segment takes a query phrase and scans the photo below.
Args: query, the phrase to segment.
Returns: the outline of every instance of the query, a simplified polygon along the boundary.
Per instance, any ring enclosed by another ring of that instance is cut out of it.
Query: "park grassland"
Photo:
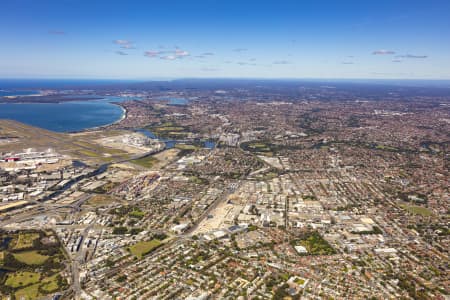
[[[189,176],[190,183],[191,182],[192,182],[196,184],[208,184],[208,180],[195,175],[193,175]]]
[[[28,265],[41,265],[46,262],[49,258],[49,256],[39,254],[37,251],[33,250],[34,251],[27,251],[19,253],[15,253],[13,254],[14,258],[20,262],[24,263]]]
[[[178,143],[175,146],[175,148],[182,150],[198,150],[199,148],[193,145],[186,144],[182,144]]]
[[[145,129],[147,129],[154,133],[155,135],[159,137],[172,138],[180,138],[185,137],[189,135],[189,129],[183,126],[180,126],[171,122],[167,122],[158,125],[150,126]]]
[[[30,285],[39,282],[40,277],[39,273],[24,271],[22,272],[17,272],[10,274],[8,274],[8,276],[4,284],[13,288],[17,288]]]
[[[46,292],[49,293],[56,291],[59,289],[58,276],[56,273],[55,275],[48,277],[43,280],[42,279],[41,289]]]
[[[15,251],[16,250],[34,247],[33,246],[34,241],[38,239],[39,238],[39,234],[37,233],[32,233],[24,232],[19,234],[16,244],[14,247]]]
[[[158,161],[159,160],[152,156],[149,156],[145,157],[129,161],[132,163],[145,168],[152,168]]]
[[[240,145],[241,148],[245,151],[249,151],[249,152],[257,154],[271,157],[272,156],[277,152],[278,148],[279,147],[271,143],[262,141],[248,141],[250,142],[245,142]]]
[[[63,292],[68,286],[66,279],[61,276],[63,269],[64,271],[66,257],[55,233],[51,230],[28,230],[6,231],[0,229],[0,241],[7,239],[10,241],[0,253],[0,269],[4,269],[8,271],[0,276],[0,294],[6,297],[0,299],[39,299],[58,291]]]
[[[132,210],[129,214],[129,215],[131,218],[142,219],[145,215],[145,213],[139,209],[136,209]]]
[[[134,255],[140,259],[141,258],[155,249],[162,245],[161,241],[157,239],[154,239],[150,241],[142,241],[135,244],[129,247],[130,252]]]
[[[400,207],[412,214],[416,215],[427,216],[431,216],[432,214],[432,213],[428,208],[416,205],[400,204]]]
[[[23,299],[27,300],[36,299],[40,298],[44,296],[40,290],[46,293],[51,293],[57,291],[59,287],[57,275],[53,275],[33,284],[30,285],[16,291],[14,295],[15,295],[16,299]]]
[[[31,285],[17,291],[14,293],[16,299],[21,299],[28,300],[37,299],[41,296],[39,292],[39,284],[37,283],[32,285]]]
[[[336,254],[336,251],[318,232],[314,231],[312,232],[304,233],[300,238],[292,241],[291,244],[293,246],[303,246],[307,249],[308,253],[304,255],[329,255]]]

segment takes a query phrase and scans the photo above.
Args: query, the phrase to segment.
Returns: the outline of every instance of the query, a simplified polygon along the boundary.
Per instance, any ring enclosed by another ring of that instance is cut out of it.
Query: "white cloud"
[[[132,42],[127,40],[123,40],[117,39],[119,40],[114,40],[113,43],[119,45],[128,45],[132,44]]]
[[[151,57],[159,57],[161,53],[160,51],[145,51],[144,54],[144,56]]]
[[[143,55],[152,58],[159,58],[163,60],[172,60],[181,59],[190,56],[190,52],[177,48],[174,50],[155,51],[153,50],[145,51]]]
[[[135,46],[131,44],[124,44],[126,45],[122,45],[121,48],[126,49],[135,49]]]
[[[174,53],[175,56],[179,58],[185,57],[190,55],[189,52],[179,49],[176,49]]]
[[[118,39],[120,40],[114,40],[113,43],[122,47],[119,48],[126,49],[135,49],[135,47],[131,41],[127,40],[122,40]]]
[[[417,55],[407,54],[405,55],[399,55],[395,57],[400,58],[407,58],[420,59],[424,59],[429,57],[426,55]]]
[[[168,55],[166,56],[161,56],[160,59],[167,60],[176,60],[178,57],[174,55]]]
[[[380,49],[382,50],[377,50],[372,53],[374,55],[392,55],[396,53],[395,51]]]

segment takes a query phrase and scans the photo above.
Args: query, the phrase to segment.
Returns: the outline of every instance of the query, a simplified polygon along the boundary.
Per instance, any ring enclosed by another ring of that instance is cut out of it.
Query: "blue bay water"
[[[35,91],[31,91],[13,90],[1,90],[0,88],[0,97],[9,96],[21,96],[37,94],[40,92]]]
[[[119,120],[123,115],[123,109],[106,101],[82,101],[58,103],[43,103],[7,104],[0,104],[0,119],[12,119],[30,125],[35,126],[54,131],[61,132],[68,132],[77,131],[109,124]]]
[[[120,102],[128,99],[127,98],[112,96],[98,96],[103,98],[102,100],[84,101],[81,94],[78,101],[74,101],[61,103],[26,103],[22,104],[8,103],[0,103],[0,119],[8,119],[15,120],[30,125],[58,132],[68,132],[79,131],[90,128],[107,125],[117,121],[123,116],[123,109],[109,102]],[[0,79],[0,97],[9,96],[16,96],[31,95],[39,93],[39,89],[65,89],[79,86],[88,87],[118,83],[122,83],[125,81],[103,80],[68,80],[12,79]]]

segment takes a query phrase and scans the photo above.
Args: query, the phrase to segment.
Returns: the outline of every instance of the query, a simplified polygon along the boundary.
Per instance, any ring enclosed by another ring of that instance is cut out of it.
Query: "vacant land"
[[[97,194],[90,198],[86,203],[87,205],[96,206],[106,206],[116,202],[116,200],[113,196],[106,194]]]
[[[131,253],[139,258],[141,258],[152,251],[153,250],[158,247],[162,244],[160,240],[156,239],[154,239],[150,241],[145,241],[139,242],[131,246],[130,247],[129,249]]]

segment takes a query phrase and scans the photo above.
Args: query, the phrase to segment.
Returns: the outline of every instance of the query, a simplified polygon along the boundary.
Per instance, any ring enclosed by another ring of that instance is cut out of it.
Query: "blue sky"
[[[380,0],[376,1],[354,0],[239,1],[231,0],[166,1],[42,0],[11,0],[2,2],[0,9],[0,78],[88,78],[153,79],[196,77],[297,78],[381,78],[450,79],[450,0]]]

